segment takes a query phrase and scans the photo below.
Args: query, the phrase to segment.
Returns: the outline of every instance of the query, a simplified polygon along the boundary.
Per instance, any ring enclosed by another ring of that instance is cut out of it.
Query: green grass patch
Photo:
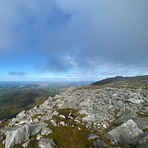
[[[75,110],[70,108],[66,109],[62,109],[58,110],[59,114],[65,115],[66,118],[64,119],[58,116],[53,116],[52,119],[59,123],[62,121],[69,126],[56,126],[56,127],[51,124],[50,121],[46,121],[46,122],[51,130],[52,128],[52,133],[47,136],[44,137],[46,138],[53,139],[56,144],[58,148],[87,148],[91,146],[94,147],[94,145],[92,141],[88,141],[87,139],[90,133],[91,133],[90,129],[87,129],[82,122],[75,124],[77,123],[73,120],[79,115],[79,110]],[[74,118],[72,119],[68,118],[69,114],[70,113],[72,114],[70,115]],[[73,126],[75,127],[72,127]]]
[[[16,144],[18,145],[15,145],[11,148],[22,148],[24,147],[20,144]]]
[[[58,148],[86,148],[93,145],[92,143],[87,140],[88,135],[89,137],[90,132],[89,130],[81,127],[81,130],[78,130],[77,127],[66,127],[60,126],[62,127],[56,127],[52,128],[53,132],[47,136],[46,137],[46,138],[53,139],[56,144]]]
[[[36,114],[32,116],[32,119],[38,118],[38,116],[42,116],[42,114]]]
[[[71,116],[74,118],[78,116],[79,114],[79,110],[77,110],[79,109],[75,110],[71,108],[68,108],[64,109],[60,109],[58,110],[59,114],[65,115],[65,117],[68,117],[71,112]]]
[[[37,139],[35,138],[31,138],[27,148],[39,148]]]
[[[148,113],[146,112],[137,112],[138,117],[148,117]]]
[[[0,130],[6,128],[8,126],[9,122],[8,120],[6,120],[2,121],[2,123],[0,125]]]
[[[148,132],[148,128],[147,128],[142,131],[144,132]]]
[[[5,147],[1,141],[0,144],[0,148],[5,148]]]

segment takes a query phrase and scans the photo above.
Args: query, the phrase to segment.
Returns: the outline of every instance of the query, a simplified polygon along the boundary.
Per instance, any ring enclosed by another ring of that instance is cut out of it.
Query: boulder
[[[98,138],[95,142],[96,147],[99,148],[107,148],[106,144],[101,140],[99,139]]]
[[[148,129],[148,118],[146,117],[137,117],[133,119],[140,129],[145,130],[143,129]]]
[[[13,128],[6,131],[6,137],[5,144],[5,148],[9,148],[14,145],[17,144],[21,143],[22,142],[26,142],[28,139],[29,141],[30,133],[29,125],[24,125],[22,126]]]
[[[53,126],[57,126],[57,122],[56,124],[55,120],[50,120],[50,122]]]
[[[26,115],[25,110],[23,110],[23,111],[19,113],[16,117],[17,118],[20,120],[24,118],[27,114]]]
[[[148,133],[147,135],[138,141],[136,148],[148,148]]]
[[[29,143],[30,143],[30,140],[29,140],[22,145],[24,148],[27,148]]]
[[[60,114],[59,117],[65,119],[66,118],[65,115]]]
[[[136,145],[137,142],[140,138],[143,133],[143,131],[142,130],[138,128],[137,124],[131,119],[121,125],[117,127],[111,131],[106,134],[106,137],[110,139],[112,139],[116,142],[118,142],[122,144],[132,145]]]
[[[41,132],[41,135],[47,135],[53,132],[52,131],[52,130],[46,127],[44,127]]]
[[[4,134],[0,133],[0,141],[4,140],[5,136]]]
[[[39,142],[39,148],[56,148],[57,147],[52,139],[48,139],[42,138]]]
[[[87,139],[88,140],[93,140],[97,138],[99,138],[99,136],[95,134],[91,133]]]
[[[33,124],[29,125],[30,133],[31,136],[33,136],[37,134],[42,131],[42,128],[43,130],[46,126],[46,124],[44,123],[39,123],[37,124]]]
[[[32,124],[28,125],[28,124],[21,126],[16,127],[8,130],[6,132],[6,141],[5,148],[8,148],[16,144],[23,143],[21,142],[25,142],[30,139],[28,138],[31,136],[33,136],[37,134],[43,130],[46,130],[46,135],[49,131],[48,132],[46,128],[45,129],[46,125],[45,123],[40,123],[38,124]]]

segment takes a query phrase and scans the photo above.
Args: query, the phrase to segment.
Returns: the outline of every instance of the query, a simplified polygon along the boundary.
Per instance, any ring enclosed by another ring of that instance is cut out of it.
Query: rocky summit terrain
[[[144,76],[137,79],[135,78],[112,78],[111,81],[105,80],[105,83],[101,81],[101,83],[98,82],[93,85],[82,87],[73,87],[65,89],[59,94],[53,97],[49,97],[44,103],[29,110],[20,112],[16,117],[9,120],[2,120],[0,126],[0,148],[11,148],[9,147],[18,148],[66,148],[131,148],[148,148],[148,76]]]

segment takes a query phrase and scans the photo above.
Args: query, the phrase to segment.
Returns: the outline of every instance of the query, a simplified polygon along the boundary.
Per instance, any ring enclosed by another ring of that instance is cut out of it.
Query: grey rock
[[[48,98],[48,101],[49,103],[53,101],[53,99],[50,95]]]
[[[144,112],[147,112],[148,114],[148,103],[147,106],[144,107]],[[147,100],[148,100],[148,99],[147,98]]]
[[[50,101],[46,100],[39,106],[40,109],[45,110],[47,107],[48,109],[49,102]]]
[[[56,124],[55,120],[50,120],[50,121],[53,126],[57,126],[57,122]]]
[[[59,115],[59,117],[65,119],[66,118],[65,115]]]
[[[88,140],[93,140],[97,138],[99,138],[99,136],[95,134],[91,133],[87,139]]]
[[[66,125],[65,122],[61,121],[59,124],[62,126],[65,126]]]
[[[29,140],[23,144],[21,145],[25,148],[27,148],[29,143],[30,143],[30,140]]]
[[[91,128],[92,126],[92,122],[87,122],[89,123],[86,123],[85,127],[87,128]]]
[[[79,105],[79,107],[88,107],[89,103],[90,102],[81,102]]]
[[[42,137],[42,135],[38,134],[36,137],[37,140],[39,141]]]
[[[48,124],[43,123],[39,123],[37,124],[33,124],[29,125],[30,133],[31,136],[33,136],[39,133],[40,131],[41,133],[41,130],[45,128],[47,125]]]
[[[116,142],[118,142],[122,144],[133,145],[135,145],[138,141],[140,138],[140,137],[143,133],[143,131],[142,130],[138,128],[137,124],[131,119],[129,120],[116,128],[106,134],[106,137],[110,139],[112,139]]]
[[[42,138],[39,142],[39,147],[42,148],[56,148],[57,147],[52,139],[48,139]]]
[[[50,120],[52,117],[52,115],[46,115],[41,117],[41,121]]]
[[[132,118],[138,117],[136,116],[138,115],[134,112],[130,111],[127,110],[124,114],[123,112],[122,114],[119,118],[114,121],[114,123],[118,125],[123,123]]]
[[[27,114],[25,112],[25,110],[21,112],[15,117],[18,118],[19,120],[24,118]]]
[[[148,133],[147,135],[138,141],[136,148],[148,148]]]
[[[4,140],[5,136],[4,134],[0,133],[0,141]]]
[[[47,135],[53,132],[52,131],[52,130],[46,127],[44,127],[41,132],[41,135]]]
[[[16,127],[6,131],[6,141],[5,148],[9,148],[14,145],[19,143],[24,142],[28,140],[29,140],[30,134],[30,130],[28,125],[22,125],[24,126]]]
[[[139,104],[144,103],[144,100],[140,100],[136,98],[137,99],[133,98],[129,98],[128,101],[134,104]]]
[[[58,115],[59,114],[56,110],[51,114],[54,115]]]
[[[137,118],[133,118],[133,119],[138,126],[139,128],[143,130],[148,128],[148,118],[146,117],[135,117]]]
[[[98,139],[95,141],[95,146],[96,144],[97,148],[106,148],[107,146],[106,145],[102,140]]]

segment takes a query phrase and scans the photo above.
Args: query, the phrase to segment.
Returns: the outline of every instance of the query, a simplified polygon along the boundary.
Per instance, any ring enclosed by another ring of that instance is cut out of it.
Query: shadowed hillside
[[[104,79],[100,81],[98,81],[92,84],[93,86],[98,85],[102,85],[115,87],[119,88],[117,87],[135,88],[139,88],[148,89],[148,75],[145,75],[143,76],[128,77],[116,76],[118,77],[108,78]]]

